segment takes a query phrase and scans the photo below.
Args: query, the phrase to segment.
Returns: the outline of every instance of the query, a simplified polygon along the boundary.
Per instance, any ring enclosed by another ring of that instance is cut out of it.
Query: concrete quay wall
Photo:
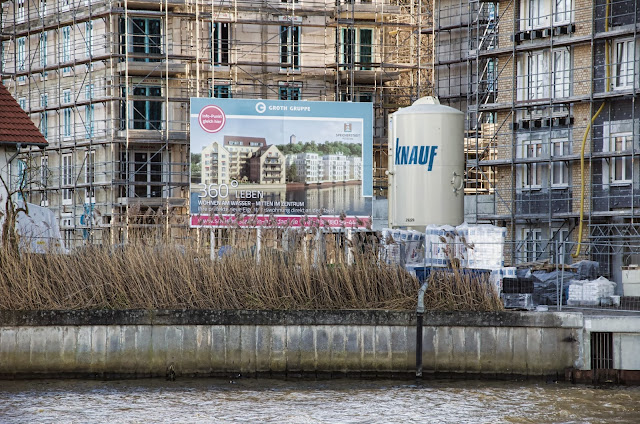
[[[57,377],[146,377],[163,376],[172,371],[178,376],[254,375],[261,374],[290,375],[318,374],[393,375],[410,374],[415,372],[416,318],[414,313],[382,311],[46,311],[42,312],[0,311],[0,378],[52,376]],[[582,313],[564,313],[504,312],[498,313],[425,313],[423,332],[423,373],[531,376],[564,375],[566,369],[580,364],[583,323]]]

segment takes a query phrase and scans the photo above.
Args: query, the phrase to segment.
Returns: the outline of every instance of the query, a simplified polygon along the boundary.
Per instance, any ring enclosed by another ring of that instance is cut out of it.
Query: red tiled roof
[[[47,145],[47,141],[26,113],[12,96],[6,87],[0,82],[0,144],[15,144],[20,143],[26,145],[35,145],[43,147]]]

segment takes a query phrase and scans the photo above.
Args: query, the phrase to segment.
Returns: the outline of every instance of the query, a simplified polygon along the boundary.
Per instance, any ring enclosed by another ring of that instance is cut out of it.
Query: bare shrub
[[[208,249],[196,246],[176,246],[144,240],[116,246],[87,246],[68,255],[19,253],[10,249],[0,249],[0,310],[114,309],[254,309],[277,310],[291,309],[306,310],[375,309],[411,310],[415,308],[419,281],[404,269],[381,261],[375,242],[351,248],[352,260],[346,261],[344,246],[337,242],[330,249],[336,250],[322,257],[332,257],[331,264],[302,249],[309,239],[307,235],[299,234],[289,240],[290,249],[283,249],[278,243],[265,241],[259,259],[247,239],[239,236],[239,247],[212,261]],[[451,310],[491,310],[502,309],[499,300],[486,283],[460,274],[436,274],[431,277],[426,303],[428,309]]]

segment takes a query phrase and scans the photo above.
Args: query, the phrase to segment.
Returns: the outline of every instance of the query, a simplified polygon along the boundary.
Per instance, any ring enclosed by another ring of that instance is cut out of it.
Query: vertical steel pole
[[[422,367],[423,369],[422,360],[422,351],[423,345],[422,347],[423,329],[423,313],[419,312],[417,314],[416,341],[416,377],[422,378]]]

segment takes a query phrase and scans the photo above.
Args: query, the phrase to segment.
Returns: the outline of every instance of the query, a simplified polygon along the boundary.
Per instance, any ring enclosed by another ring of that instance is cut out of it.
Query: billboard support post
[[[257,227],[256,230],[256,262],[259,263],[260,261],[260,256],[262,237],[262,231],[261,227]]]
[[[216,238],[215,230],[216,229],[212,228],[210,230],[210,255],[211,261],[215,261]]]
[[[352,264],[354,260],[353,253],[351,246],[353,246],[353,233],[352,229],[347,229],[345,230],[346,234],[346,241],[345,245],[346,253],[346,260],[348,265]]]

